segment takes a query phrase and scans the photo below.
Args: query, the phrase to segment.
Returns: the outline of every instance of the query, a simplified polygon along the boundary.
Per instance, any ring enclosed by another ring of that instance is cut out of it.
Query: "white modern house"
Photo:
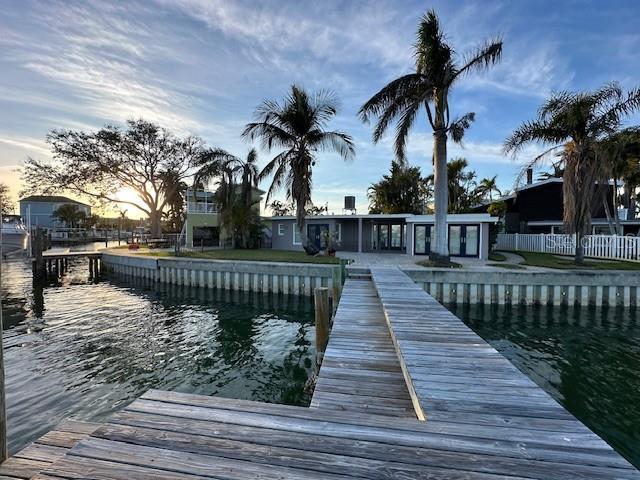
[[[306,233],[311,243],[320,249],[324,248],[327,233],[337,240],[339,251],[387,253],[403,253],[409,255],[429,255],[434,229],[434,215],[394,214],[354,214],[352,215],[327,215],[309,216],[306,220]],[[451,214],[447,216],[449,249],[451,256],[458,257],[474,257],[487,260],[490,249],[490,225],[497,223],[499,218],[485,214]],[[270,218],[272,226],[272,248],[282,250],[302,250],[302,239],[293,216],[275,216]]]

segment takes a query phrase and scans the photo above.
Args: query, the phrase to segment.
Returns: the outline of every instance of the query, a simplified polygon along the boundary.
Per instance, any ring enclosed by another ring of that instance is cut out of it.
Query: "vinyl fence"
[[[498,234],[496,250],[536,252],[570,255],[575,255],[575,236],[563,234]],[[640,261],[640,237],[630,236],[602,235],[588,235],[583,238],[584,252],[587,257],[636,261]]]

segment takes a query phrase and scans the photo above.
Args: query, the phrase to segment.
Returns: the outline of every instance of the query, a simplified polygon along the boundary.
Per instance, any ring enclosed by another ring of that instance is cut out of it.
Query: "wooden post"
[[[3,346],[3,327],[2,323],[3,319],[2,312],[2,298],[0,294],[0,463],[4,462],[8,457],[7,429],[6,408],[5,381],[4,359]],[[2,247],[3,243],[2,234],[2,203],[0,200],[0,291],[1,293],[2,279]]]
[[[341,267],[334,267],[332,270],[332,313],[334,313],[337,309],[341,293],[342,282],[341,275]]]
[[[319,369],[323,358],[329,335],[330,318],[329,299],[329,291],[327,287],[317,287],[314,292],[315,314],[315,326],[316,348],[316,369]]]

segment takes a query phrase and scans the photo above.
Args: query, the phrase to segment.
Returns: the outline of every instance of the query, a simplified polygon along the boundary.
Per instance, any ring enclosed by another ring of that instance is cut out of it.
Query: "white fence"
[[[569,255],[575,255],[575,236],[563,234],[498,234],[496,250],[536,252]],[[630,236],[602,235],[588,235],[583,238],[584,253],[587,257],[636,261],[640,261],[640,237]]]

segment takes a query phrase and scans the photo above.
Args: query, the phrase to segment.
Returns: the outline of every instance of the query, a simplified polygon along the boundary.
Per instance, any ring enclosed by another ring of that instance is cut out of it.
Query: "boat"
[[[29,233],[26,227],[22,222],[19,217],[14,216],[10,216],[3,219],[2,226],[2,234],[1,241],[2,255],[7,254],[17,250],[26,250],[28,246]]]

